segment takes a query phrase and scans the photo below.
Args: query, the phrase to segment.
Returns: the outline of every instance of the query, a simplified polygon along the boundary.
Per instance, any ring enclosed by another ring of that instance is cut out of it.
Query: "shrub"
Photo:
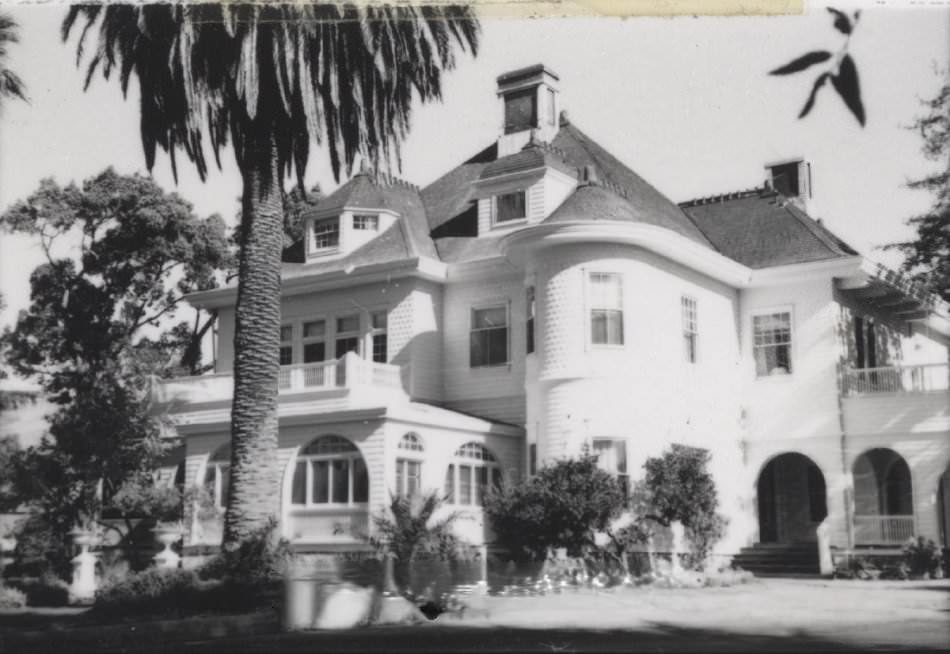
[[[934,576],[941,563],[940,556],[940,550],[933,540],[925,539],[922,535],[908,540],[903,549],[903,561],[907,567],[909,574],[915,576],[929,575]]]
[[[620,515],[626,501],[624,488],[616,477],[598,468],[597,457],[585,451],[579,458],[561,460],[541,468],[534,477],[514,484],[505,484],[487,493],[484,502],[484,510],[499,543],[505,546],[515,561],[544,560],[550,548],[566,548],[568,556],[577,557],[594,550],[594,533],[607,531],[611,521]]]
[[[175,569],[153,569],[130,575],[124,580],[105,586],[97,591],[93,611],[99,614],[113,615],[112,616],[149,613],[162,615],[171,613],[186,612],[198,603],[197,596],[202,588],[202,583],[194,571]]]
[[[278,582],[282,580],[292,560],[292,553],[288,540],[277,538],[277,521],[272,517],[266,525],[232,549],[222,549],[215,557],[199,568],[198,575],[203,580],[222,580],[229,579],[236,582],[252,585],[256,584]]]
[[[27,605],[35,607],[61,607],[69,605],[69,587],[67,583],[51,573],[46,573],[37,581],[23,586],[27,599]]]
[[[26,595],[21,591],[13,588],[0,585],[0,609],[15,609],[22,608],[27,605]]]

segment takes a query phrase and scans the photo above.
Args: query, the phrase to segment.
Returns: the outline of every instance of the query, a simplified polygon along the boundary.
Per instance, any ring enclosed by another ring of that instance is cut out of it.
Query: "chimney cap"
[[[539,75],[548,74],[556,80],[561,79],[553,70],[540,63],[531,66],[525,67],[504,73],[498,76],[496,80],[498,85],[509,84],[520,81]]]

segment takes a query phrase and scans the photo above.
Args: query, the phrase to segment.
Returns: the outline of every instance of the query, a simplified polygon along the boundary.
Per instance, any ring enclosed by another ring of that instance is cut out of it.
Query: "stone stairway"
[[[733,559],[733,566],[751,572],[757,576],[817,576],[820,572],[818,547],[816,543],[757,543],[753,546],[744,548]]]

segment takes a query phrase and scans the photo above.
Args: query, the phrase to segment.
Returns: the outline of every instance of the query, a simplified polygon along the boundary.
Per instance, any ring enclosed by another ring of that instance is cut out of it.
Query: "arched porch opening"
[[[875,448],[862,453],[856,458],[852,468],[854,484],[854,528],[856,545],[900,545],[914,534],[913,495],[910,468],[901,455],[888,448]]]
[[[783,543],[812,542],[816,541],[816,529],[827,515],[827,504],[825,479],[819,467],[808,457],[799,453],[791,452],[776,456],[765,465],[759,475],[757,483],[757,495],[759,526],[759,541],[763,543]]]
[[[941,542],[944,547],[950,548],[950,463],[948,463],[941,476],[938,483],[938,519],[939,533]]]

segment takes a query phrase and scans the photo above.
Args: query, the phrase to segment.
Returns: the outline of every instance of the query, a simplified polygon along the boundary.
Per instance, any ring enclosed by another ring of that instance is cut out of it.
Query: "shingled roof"
[[[856,251],[822,225],[781,195],[769,189],[764,188],[686,202],[680,205],[719,252],[750,268],[759,268],[817,261],[856,255]]]
[[[288,278],[374,264],[394,262],[424,257],[437,259],[438,255],[429,233],[424,205],[418,188],[404,181],[392,178],[376,178],[366,173],[359,173],[304,214],[304,219],[315,214],[324,215],[341,211],[346,207],[373,209],[388,209],[402,216],[389,229],[359,248],[341,257],[311,262],[284,263],[283,277]]]

